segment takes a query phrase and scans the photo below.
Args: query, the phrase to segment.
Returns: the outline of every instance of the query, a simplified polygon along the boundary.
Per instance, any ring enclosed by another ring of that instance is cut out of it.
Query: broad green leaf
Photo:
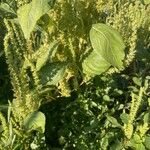
[[[55,41],[51,43],[48,49],[44,49],[44,46],[40,47],[40,51],[39,49],[40,53],[39,51],[40,54],[38,55],[39,57],[37,59],[36,68],[38,72],[46,63],[50,58],[51,55],[54,50],[55,52],[55,48],[56,50],[58,46],[58,42],[56,41]]]
[[[10,13],[14,15],[16,15],[16,14],[12,8],[6,3],[1,3],[0,6],[0,10],[3,11],[5,12],[3,13]]]
[[[145,143],[144,141],[145,147],[149,150],[150,150],[150,136],[146,136],[145,139]]]
[[[139,144],[143,141],[141,141],[141,137],[137,134],[135,133],[133,137],[134,144],[135,143]]]
[[[107,116],[108,121],[111,122],[114,127],[120,127],[122,126],[118,123],[117,119],[111,116]]]
[[[43,85],[56,85],[64,76],[67,65],[66,63],[61,62],[57,62],[55,63],[51,63],[47,64],[42,68],[41,69],[39,72],[40,78]]]
[[[134,150],[146,150],[145,146],[141,143],[139,144],[135,144],[132,146],[136,149]]]
[[[136,132],[132,138],[131,137],[129,144],[128,142],[128,146],[133,148],[137,150],[145,150],[145,146],[144,146],[141,138]]]
[[[116,68],[121,69],[123,68],[123,60],[125,56],[125,51],[124,53],[125,46],[123,41],[119,33],[114,29],[104,24],[100,23],[93,25],[91,30],[90,31],[90,38],[92,46],[94,50],[97,54],[101,55],[102,58],[114,67],[118,67]]]
[[[24,121],[24,126],[26,130],[36,130],[42,133],[46,132],[45,131],[45,119],[46,121],[45,116],[42,112],[38,111],[36,111],[34,112],[29,114]]]
[[[19,8],[17,12],[19,22],[23,31],[25,37],[27,40],[30,36],[30,33],[33,31],[37,21],[45,14],[48,12],[51,7],[50,6],[48,3],[50,0],[33,0],[31,3],[24,5]]]
[[[129,119],[128,114],[124,113],[123,112],[120,116],[121,119],[124,124],[128,124],[128,119],[129,121],[128,117]]]
[[[86,57],[82,64],[83,72],[84,73],[90,76],[100,75],[100,74],[104,72],[111,66],[106,60],[101,57],[102,56],[98,54],[94,51],[93,51],[89,54],[90,55]]]

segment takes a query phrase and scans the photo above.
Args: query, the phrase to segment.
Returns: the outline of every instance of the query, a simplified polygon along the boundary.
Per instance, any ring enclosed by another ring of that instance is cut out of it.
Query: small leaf
[[[110,97],[108,95],[104,95],[103,98],[105,101],[110,101]]]
[[[141,80],[139,78],[135,77],[133,77],[133,81],[136,85],[141,86]]]
[[[117,140],[115,143],[115,144],[112,145],[110,149],[111,150],[122,150],[124,146],[123,147],[123,143],[121,143],[121,142]]]
[[[123,68],[123,60],[125,56],[125,51],[124,53],[125,46],[121,36],[120,35],[116,30],[104,24],[100,23],[93,25],[91,30],[90,31],[90,38],[94,52],[95,50],[97,54],[101,55],[102,58],[114,67],[118,67],[116,68],[121,69]]]
[[[123,112],[120,116],[121,119],[124,124],[128,124],[128,117],[129,119],[128,114],[124,113]]]
[[[58,46],[58,42],[56,41],[55,41],[51,43],[48,49],[44,49],[43,45],[42,48],[41,46],[39,51],[40,55],[38,55],[39,57],[37,59],[36,68],[38,72],[46,63],[49,59],[53,51],[55,51],[55,48],[56,50]]]
[[[121,126],[115,118],[111,116],[108,116],[107,118],[109,122],[111,122],[114,127],[121,127]]]
[[[46,121],[45,116],[42,112],[38,111],[35,111],[37,112],[33,112],[28,115],[24,121],[24,126],[26,130],[36,130],[42,133],[46,132],[45,131],[45,119]]]
[[[30,36],[31,31],[32,32],[35,26],[37,21],[45,14],[49,11],[51,7],[50,6],[48,3],[50,0],[33,0],[31,3],[21,6],[17,12],[18,16],[18,19],[24,34],[24,35],[27,40]]]
[[[64,76],[67,65],[66,63],[61,62],[57,62],[55,63],[49,63],[47,64],[42,68],[41,69],[39,72],[40,78],[43,85],[56,85]]]
[[[144,123],[145,123],[149,124],[150,118],[150,113],[146,113],[144,116]]]

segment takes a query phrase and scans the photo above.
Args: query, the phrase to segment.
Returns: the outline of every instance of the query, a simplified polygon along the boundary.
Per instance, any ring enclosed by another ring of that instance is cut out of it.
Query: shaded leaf
[[[49,59],[53,51],[55,51],[55,48],[56,50],[58,46],[58,42],[56,41],[55,41],[51,43],[48,49],[44,49],[44,46],[40,47],[40,51],[39,49],[40,53],[40,54],[38,58],[37,59],[36,68],[38,72],[46,63]]]
[[[45,116],[42,112],[38,111],[35,111],[37,112],[30,113],[26,118],[24,121],[24,126],[26,130],[36,130],[42,133],[46,132],[45,131],[45,119],[46,121]]]
[[[31,3],[24,5],[19,8],[17,12],[18,16],[18,19],[24,34],[24,35],[27,40],[30,36],[30,34],[33,30],[35,26],[37,21],[46,13],[47,13],[50,8],[51,8],[49,4],[47,3],[51,0],[33,0]]]
[[[122,150],[124,146],[122,145],[124,144],[119,141],[116,142],[116,143],[111,146],[110,150]]]
[[[0,6],[0,10],[3,11],[5,12],[3,13],[10,13],[14,15],[16,15],[16,14],[12,8],[6,3],[1,3]]]
[[[136,85],[141,86],[141,80],[139,78],[135,77],[133,77],[133,81]]]
[[[64,76],[67,65],[66,63],[60,62],[56,62],[54,63],[49,63],[47,64],[42,68],[41,69],[39,72],[41,81],[43,85],[56,85]]]

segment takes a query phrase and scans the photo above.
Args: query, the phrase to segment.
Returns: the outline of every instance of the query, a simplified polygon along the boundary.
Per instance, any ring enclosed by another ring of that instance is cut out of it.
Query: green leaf
[[[145,147],[149,150],[150,150],[150,136],[146,136],[145,139],[145,143],[144,141]]]
[[[137,150],[146,150],[145,146],[141,143],[139,144],[134,144],[133,147]]]
[[[143,141],[141,141],[141,137],[137,134],[135,133],[133,137],[134,144],[135,143],[139,144]]]
[[[116,30],[104,24],[100,23],[93,25],[91,30],[90,31],[90,38],[92,45],[92,46],[94,50],[98,54],[106,61],[113,66],[119,68],[117,69],[122,69],[123,67],[123,60],[125,56],[125,51],[124,53],[125,46],[121,36],[120,35]]]
[[[89,55],[83,62],[82,64],[83,72],[84,73],[90,76],[100,75],[100,74],[104,72],[111,66],[106,60],[101,57],[102,56],[98,54],[94,51],[92,51]]]
[[[12,8],[6,3],[1,3],[0,6],[0,10],[3,11],[5,12],[3,13],[10,13],[14,15],[16,15],[16,14]]]
[[[105,101],[110,101],[110,97],[108,95],[104,95],[103,98]]]
[[[128,114],[124,113],[123,112],[120,116],[121,119],[124,124],[128,124],[128,117],[129,119]]]
[[[30,36],[30,33],[33,31],[37,21],[46,13],[48,12],[51,7],[50,6],[48,3],[50,0],[33,0],[31,3],[24,5],[18,9],[17,13],[19,22],[23,31],[25,37],[27,40]]]
[[[26,117],[26,119],[24,121],[24,126],[26,130],[36,130],[42,133],[46,132],[45,131],[45,119],[46,121],[45,116],[42,112],[38,111],[36,111],[31,113]]]
[[[140,78],[134,77],[132,78],[134,79],[132,79],[135,84],[139,86],[141,86],[141,82]]]
[[[41,69],[39,72],[39,73],[41,80],[42,84],[45,85],[56,85],[64,76],[67,65],[66,63],[60,62],[54,62],[56,63],[51,63],[47,64],[42,68]]]
[[[150,119],[150,114],[148,113],[147,112],[144,116],[144,123],[150,124],[149,123]]]
[[[58,42],[56,41],[55,41],[51,43],[48,49],[44,49],[44,46],[40,47],[39,52],[40,54],[38,56],[36,66],[37,71],[39,71],[46,63],[49,59],[52,53],[52,52],[56,50],[58,46]]]
[[[115,118],[111,116],[107,116],[108,121],[111,122],[114,127],[121,127],[121,126],[118,122],[116,118],[115,120]]]

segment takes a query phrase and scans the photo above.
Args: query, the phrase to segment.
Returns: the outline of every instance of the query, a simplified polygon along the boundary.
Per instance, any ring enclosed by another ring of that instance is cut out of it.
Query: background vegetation
[[[128,149],[139,150],[145,150],[150,149],[150,45],[150,4],[149,0],[1,0],[0,3],[0,149],[17,150],[28,150],[33,149],[40,150],[44,149],[57,150],[124,150]]]

